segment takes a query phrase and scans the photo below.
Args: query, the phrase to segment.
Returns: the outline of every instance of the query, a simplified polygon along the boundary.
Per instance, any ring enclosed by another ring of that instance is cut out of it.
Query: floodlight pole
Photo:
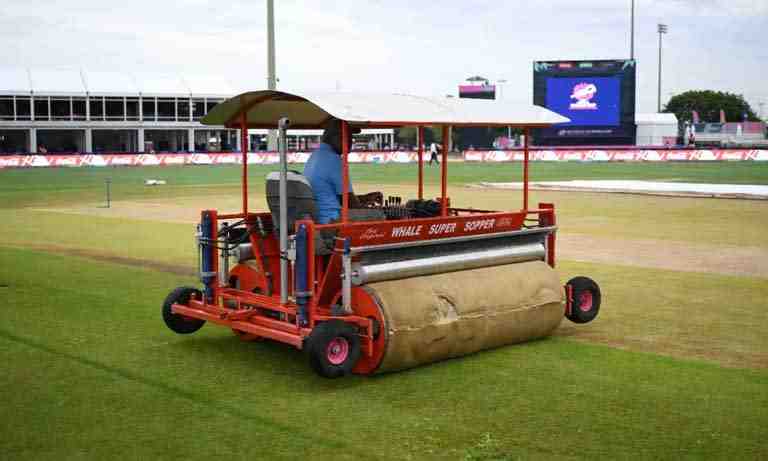
[[[275,90],[277,81],[276,76],[275,51],[275,38],[274,15],[274,0],[267,0],[267,64],[268,72],[267,81],[269,90]],[[269,130],[267,138],[267,149],[271,151],[276,150],[277,146],[277,132],[274,130]]]
[[[658,24],[659,43],[658,60],[658,82],[657,105],[657,112],[661,113],[661,98],[662,76],[662,35],[667,33],[668,27],[664,24]]]
[[[634,61],[634,40],[635,10],[635,1],[631,0],[631,16],[630,39],[630,59]]]
[[[267,0],[267,23],[268,35],[267,40],[268,44],[267,51],[268,83],[268,89],[272,90],[276,89],[275,51],[274,13],[274,0]]]

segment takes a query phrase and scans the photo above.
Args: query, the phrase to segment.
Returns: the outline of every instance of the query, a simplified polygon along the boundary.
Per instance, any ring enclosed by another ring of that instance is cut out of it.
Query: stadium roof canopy
[[[163,74],[147,72],[91,71],[73,68],[44,68],[0,67],[0,94],[13,95],[26,95],[33,94],[70,96],[99,95],[128,96],[132,95],[159,96],[195,96],[228,97],[242,91],[227,80],[213,75],[179,74]]]

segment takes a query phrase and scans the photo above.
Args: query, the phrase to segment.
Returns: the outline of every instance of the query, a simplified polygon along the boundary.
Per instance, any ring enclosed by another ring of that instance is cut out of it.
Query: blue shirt
[[[312,188],[316,207],[316,216],[318,224],[326,224],[339,219],[341,207],[338,196],[343,194],[342,175],[342,163],[341,158],[329,144],[322,143],[314,150],[304,168],[304,175],[310,183]],[[351,180],[349,186],[349,191],[352,192]]]

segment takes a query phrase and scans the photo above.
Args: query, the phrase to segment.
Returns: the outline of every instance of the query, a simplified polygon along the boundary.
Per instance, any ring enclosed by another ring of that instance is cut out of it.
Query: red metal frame
[[[446,217],[448,214],[447,179],[447,155],[449,139],[448,135],[449,127],[448,125],[443,125],[442,128],[441,171],[441,216]]]
[[[243,112],[240,122],[241,136],[242,168],[242,195],[243,215],[247,217],[248,211],[248,159],[247,155],[248,149],[248,137],[247,116],[247,112]]]
[[[348,160],[349,146],[347,142],[348,131],[349,129],[347,121],[341,121],[342,169],[343,198],[342,202],[342,214],[341,219],[343,223],[346,223],[348,219],[349,197],[348,195],[349,191],[349,167]]]
[[[529,138],[530,130],[526,127],[524,130],[524,151],[523,174],[523,210],[528,210],[528,196],[529,192],[528,188],[529,178]]]
[[[417,130],[418,154],[418,199],[423,199],[423,158],[424,136],[424,126],[419,126]]]
[[[565,313],[566,316],[570,316],[572,312],[573,304],[573,287],[567,283],[564,287],[566,300]]]
[[[219,280],[219,249],[211,247],[214,277],[212,299],[191,300],[188,305],[174,304],[171,310],[177,314],[226,326],[240,333],[243,338],[267,338],[289,344],[300,349],[316,324],[333,318],[354,324],[360,329],[362,356],[354,372],[369,373],[375,370],[383,354],[384,335],[374,338],[373,323],[386,324],[383,314],[365,287],[352,287],[353,315],[333,316],[331,308],[341,297],[342,241],[348,238],[353,249],[359,251],[376,246],[444,239],[455,237],[490,235],[520,230],[531,225],[548,228],[556,225],[554,205],[542,203],[535,209],[528,209],[528,132],[526,128],[523,186],[523,208],[518,211],[501,212],[450,207],[447,191],[447,154],[449,143],[449,125],[443,125],[441,175],[441,213],[439,217],[379,221],[349,222],[349,147],[346,142],[350,127],[346,121],[341,121],[342,147],[342,177],[344,186],[340,223],[320,225],[310,220],[298,220],[296,226],[304,225],[307,231],[308,290],[311,294],[307,308],[308,326],[300,326],[297,304],[294,300],[292,274],[289,270],[289,303],[282,305],[279,296],[280,252],[278,240],[272,231],[259,232],[258,225],[272,229],[272,217],[270,212],[248,212],[247,149],[247,122],[244,114],[240,119],[243,157],[242,191],[244,208],[241,213],[219,214],[213,210],[207,210],[215,230],[223,220],[244,220],[254,257],[252,262],[236,264],[230,271],[227,280]],[[330,256],[315,256],[315,234],[321,231],[336,231],[336,248]],[[423,126],[418,126],[419,153],[418,196],[423,198]],[[547,250],[546,259],[548,265],[555,266],[555,234],[550,231],[546,237]],[[237,288],[229,285],[237,280]]]

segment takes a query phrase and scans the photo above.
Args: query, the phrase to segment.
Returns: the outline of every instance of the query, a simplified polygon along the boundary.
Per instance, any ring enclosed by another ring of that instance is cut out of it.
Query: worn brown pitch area
[[[565,260],[592,262],[694,272],[701,272],[759,277],[768,278],[768,249],[747,246],[695,244],[687,242],[649,239],[610,238],[579,234],[559,233],[557,241],[559,258]]]
[[[613,264],[662,269],[760,277],[768,278],[768,249],[756,246],[745,246],[726,244],[693,243],[680,240],[630,238],[619,235],[613,237],[568,233],[566,227],[558,233],[558,259]],[[172,203],[142,200],[114,202],[110,209],[87,206],[78,206],[43,210],[66,213],[168,222],[192,223],[198,221],[201,208],[210,208],[234,211],[238,209],[238,199],[227,196],[211,196],[202,207],[200,200],[191,198],[177,200]],[[253,206],[257,209],[264,209],[263,197],[257,197]]]

